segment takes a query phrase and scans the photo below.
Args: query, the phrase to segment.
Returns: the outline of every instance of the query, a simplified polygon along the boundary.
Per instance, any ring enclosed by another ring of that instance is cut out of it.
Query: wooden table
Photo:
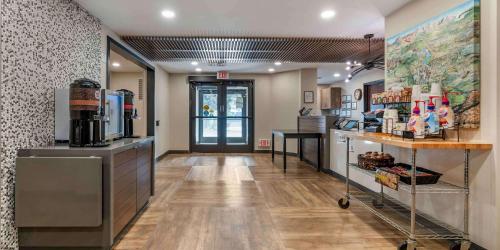
[[[317,138],[317,148],[318,146],[317,155],[317,163],[318,161],[317,169],[318,173],[321,169],[321,140],[322,134],[318,132],[312,131],[293,129],[276,129],[272,131],[272,160],[274,163],[275,147],[275,135],[283,137],[283,165],[284,173],[286,173],[286,143],[287,139],[291,138],[299,140],[298,145],[299,145],[298,149],[299,159],[302,161],[303,157],[301,145],[302,139],[307,138]]]

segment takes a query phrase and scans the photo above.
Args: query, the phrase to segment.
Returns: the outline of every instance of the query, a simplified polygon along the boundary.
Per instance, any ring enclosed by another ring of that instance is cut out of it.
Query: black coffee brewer
[[[137,109],[134,108],[134,94],[132,91],[125,89],[121,89],[116,91],[121,92],[122,92],[124,96],[124,133],[123,137],[126,138],[135,138],[138,136],[134,136],[133,121],[133,120],[137,118]]]
[[[110,145],[106,143],[104,129],[104,124],[101,107],[101,85],[97,82],[84,78],[76,80],[70,84],[69,102],[70,110],[70,118],[69,145],[73,147],[100,147]]]

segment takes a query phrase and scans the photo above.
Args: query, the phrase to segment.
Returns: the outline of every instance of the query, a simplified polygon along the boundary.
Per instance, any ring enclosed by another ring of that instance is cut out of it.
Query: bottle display
[[[429,134],[439,134],[440,130],[439,122],[439,118],[437,112],[436,114],[435,105],[432,99],[439,98],[439,96],[429,96],[429,101],[427,105],[427,109],[425,114],[424,123],[425,121],[425,126]]]
[[[409,120],[407,126],[409,131],[413,131],[415,138],[424,138],[425,134],[425,126],[424,121],[421,115],[421,112],[419,106],[420,100],[416,100],[415,103],[415,107],[413,108],[412,115]]]
[[[439,123],[441,127],[446,128],[453,128],[455,123],[454,118],[454,114],[453,110],[450,106],[450,103],[447,97],[447,93],[444,93],[444,94],[442,98],[442,105],[439,109],[438,113],[439,117]]]

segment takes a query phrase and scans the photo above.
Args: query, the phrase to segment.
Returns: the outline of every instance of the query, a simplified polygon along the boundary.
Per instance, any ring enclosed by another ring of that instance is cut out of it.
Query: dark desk
[[[283,164],[285,174],[286,172],[286,143],[287,139],[291,138],[299,140],[298,145],[299,145],[298,149],[299,159],[302,160],[303,158],[302,149],[301,147],[302,143],[302,139],[307,138],[317,138],[318,155],[317,153],[318,166],[317,167],[318,173],[321,169],[321,155],[320,151],[321,147],[321,140],[322,134],[319,132],[303,130],[291,129],[286,129],[282,130],[272,130],[272,160],[274,163],[275,145],[275,135],[283,137]]]

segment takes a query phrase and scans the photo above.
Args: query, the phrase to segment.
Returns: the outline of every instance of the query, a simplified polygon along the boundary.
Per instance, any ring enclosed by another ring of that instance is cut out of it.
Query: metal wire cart
[[[346,131],[342,131],[346,138],[346,195],[337,202],[341,208],[348,209],[350,200],[355,200],[369,211],[406,235],[408,239],[400,245],[398,249],[407,249],[412,250],[416,249],[417,239],[437,239],[456,240],[449,248],[455,250],[465,250],[470,248],[469,230],[469,157],[471,150],[488,150],[492,149],[492,144],[461,142],[420,140],[422,141],[405,141],[401,139],[378,133],[369,133]],[[388,196],[384,196],[384,189],[381,183],[379,194],[369,191],[357,190],[350,190],[349,169],[355,168],[368,175],[375,176],[375,172],[359,168],[357,164],[349,163],[349,155],[350,143],[351,139],[356,139],[380,143],[383,149],[384,145],[389,145],[401,148],[411,149],[411,186],[399,181],[399,190],[411,193],[410,207]],[[441,181],[435,184],[425,185],[417,185],[416,180],[417,173],[416,166],[416,160],[418,149],[429,149],[444,150],[457,149],[464,150],[464,187],[457,186]],[[464,228],[460,230],[419,212],[416,203],[416,195],[425,193],[454,194],[464,194]]]

